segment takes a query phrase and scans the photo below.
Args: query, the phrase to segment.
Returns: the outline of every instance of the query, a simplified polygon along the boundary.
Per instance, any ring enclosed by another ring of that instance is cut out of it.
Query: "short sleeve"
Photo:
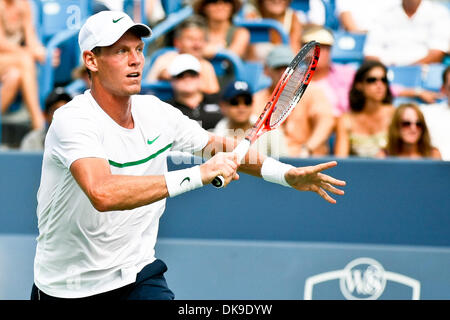
[[[102,137],[98,127],[93,120],[86,114],[80,114],[79,110],[73,110],[69,108],[68,109],[55,112],[54,118],[48,132],[46,142],[46,149],[49,149],[51,156],[61,163],[65,167],[70,168],[71,164],[78,159],[91,157],[108,159],[101,142]]]
[[[169,104],[162,102],[165,106],[167,116],[170,120],[170,124],[173,136],[173,141],[172,150],[193,153],[203,149],[207,144],[209,140],[209,135],[207,131],[201,127],[197,121],[193,120],[186,116],[179,110]]]

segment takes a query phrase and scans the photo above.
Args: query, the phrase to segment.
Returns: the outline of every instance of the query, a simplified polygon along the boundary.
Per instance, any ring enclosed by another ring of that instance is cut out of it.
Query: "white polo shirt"
[[[110,118],[96,102],[88,90],[57,110],[46,137],[37,210],[39,232],[34,267],[35,285],[47,295],[65,298],[75,298],[88,296],[119,288],[135,281],[137,273],[146,265],[155,260],[155,246],[160,218],[165,208],[165,199],[131,210],[103,212],[97,211],[72,176],[69,168],[74,161],[81,158],[94,157],[106,159],[109,163],[112,174],[131,175],[163,175],[167,170],[167,155],[170,150],[193,152],[203,149],[208,141],[208,133],[178,110],[153,96],[132,96],[133,129],[123,128]]]

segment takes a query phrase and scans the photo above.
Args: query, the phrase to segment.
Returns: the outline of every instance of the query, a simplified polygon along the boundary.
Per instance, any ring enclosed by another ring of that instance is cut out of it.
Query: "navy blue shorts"
[[[33,284],[31,295],[31,300],[70,300],[89,301],[122,300],[174,300],[174,293],[168,288],[165,278],[163,274],[167,271],[167,265],[161,260],[157,259],[152,263],[144,267],[138,274],[135,282],[117,289],[92,296],[75,299],[67,299],[54,297],[46,294],[37,288],[35,284]]]

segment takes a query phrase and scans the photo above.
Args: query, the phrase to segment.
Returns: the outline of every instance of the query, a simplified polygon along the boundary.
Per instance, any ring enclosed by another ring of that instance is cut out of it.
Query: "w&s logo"
[[[374,300],[380,298],[386,290],[386,286],[389,281],[397,283],[411,288],[412,295],[408,299],[418,300],[420,297],[420,282],[404,275],[387,271],[383,267],[377,260],[364,257],[355,259],[346,265],[344,269],[327,272],[315,275],[307,278],[305,283],[304,300],[311,300],[313,297],[314,289],[319,284],[335,280],[339,280],[339,289],[345,299],[352,300]],[[408,297],[401,296],[397,299],[407,299]],[[314,296],[320,295],[319,293]]]

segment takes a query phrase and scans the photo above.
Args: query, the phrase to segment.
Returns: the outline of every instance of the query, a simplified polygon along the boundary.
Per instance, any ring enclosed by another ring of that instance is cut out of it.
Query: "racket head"
[[[262,134],[278,127],[286,120],[292,110],[298,103],[311,80],[316,69],[320,54],[320,44],[314,40],[305,44],[297,54],[286,69],[280,79],[272,93],[270,98],[264,110],[255,124],[253,128],[246,138],[250,141],[253,142]]]
[[[317,65],[320,53],[320,47],[319,43],[313,41],[304,45],[302,48],[286,69],[279,83],[273,98],[274,107],[267,124],[272,129],[277,127],[283,123],[292,110],[297,104],[301,98],[311,80]]]

